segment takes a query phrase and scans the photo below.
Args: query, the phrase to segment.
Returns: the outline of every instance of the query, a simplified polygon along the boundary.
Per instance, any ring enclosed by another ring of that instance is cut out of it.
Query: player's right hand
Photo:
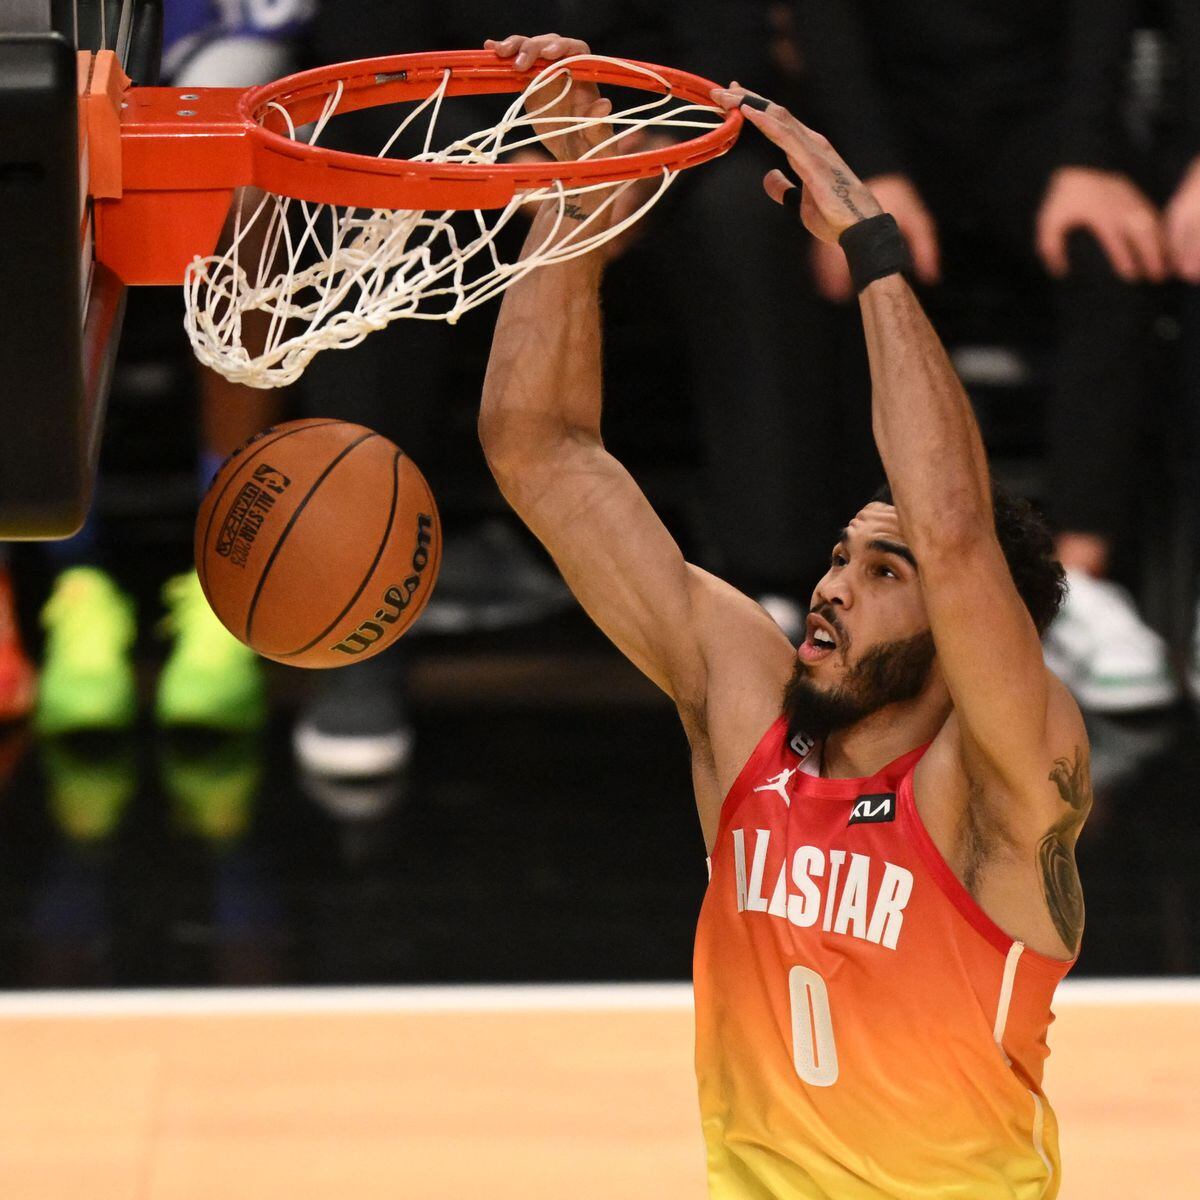
[[[744,117],[783,150],[793,171],[803,184],[800,212],[804,224],[812,234],[823,242],[836,243],[845,230],[865,219],[881,214],[883,210],[869,188],[854,174],[825,137],[806,126],[780,105],[767,103],[765,110],[743,103],[751,94],[735,82],[727,88],[714,88],[711,94],[714,101],[725,109],[740,107]],[[764,188],[772,199],[781,204],[793,185],[781,171],[773,170],[764,178]]]
[[[936,223],[916,187],[906,175],[895,173],[873,177],[865,182],[884,211],[893,215],[908,244],[912,256],[915,276],[922,284],[933,285],[940,281],[940,248]],[[846,302],[855,297],[845,257],[839,247],[818,241],[813,244],[812,262],[814,278],[818,291],[824,298],[836,302]]]
[[[556,118],[571,117],[594,118],[608,116],[612,103],[601,97],[594,83],[575,80],[566,89],[562,78],[550,80],[527,97],[526,108],[532,114],[548,105],[539,115],[547,119],[533,121],[534,128],[546,149],[560,161],[577,160],[600,143],[611,137],[611,127],[598,123],[567,133],[559,132],[570,123]],[[495,52],[499,58],[513,59],[513,66],[519,71],[529,70],[539,59],[551,61],[591,53],[584,41],[551,33],[531,37],[515,34],[501,40],[486,39],[484,48]]]

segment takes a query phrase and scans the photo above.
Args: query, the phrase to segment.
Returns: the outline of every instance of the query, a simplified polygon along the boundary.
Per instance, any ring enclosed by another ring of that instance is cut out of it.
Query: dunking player
[[[965,394],[906,280],[906,250],[895,225],[828,143],[785,111],[734,86],[714,93],[778,146],[803,184],[799,213],[811,234],[844,249],[860,298],[874,386],[873,426],[891,490],[859,511],[838,537],[828,571],[815,587],[805,641],[795,650],[754,602],[686,561],[642,493],[601,442],[600,257],[593,255],[530,274],[507,292],[497,326],[479,425],[485,451],[508,500],[552,553],[580,602],[619,648],[676,702],[690,742],[696,797],[712,868],[696,942],[697,1063],[711,1195],[726,1198],[1051,1198],[1059,1191],[1057,1122],[1040,1089],[1052,994],[1078,953],[1084,913],[1073,848],[1091,802],[1085,729],[1069,693],[1045,670],[1038,638],[1061,600],[1062,576],[1045,530],[1023,505],[993,494],[981,439]],[[486,43],[518,66],[587,50],[583,43],[552,35]],[[567,112],[604,115],[608,103],[578,84],[563,103]],[[764,180],[770,199],[791,205],[801,194],[776,170]],[[577,158],[588,142],[545,137],[551,152]],[[795,470],[837,446],[796,445]],[[547,237],[550,212],[538,216],[530,240]],[[769,218],[730,212],[730,237],[739,221]]]

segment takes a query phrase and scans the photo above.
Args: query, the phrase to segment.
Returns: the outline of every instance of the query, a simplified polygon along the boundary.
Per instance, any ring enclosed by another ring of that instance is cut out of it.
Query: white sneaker
[[[1200,603],[1198,603],[1194,619],[1190,652],[1187,673],[1187,685],[1193,700],[1200,701]]]
[[[1141,619],[1128,592],[1116,584],[1072,570],[1067,573],[1069,591],[1064,605],[1045,635],[1044,652],[1047,665],[1069,687],[1083,708],[1104,712],[1130,711],[1166,707],[1179,699],[1179,685],[1171,673],[1165,641]]]
[[[776,623],[793,644],[798,644],[803,638],[806,624],[807,610],[790,597],[773,593],[758,596],[758,603]]]

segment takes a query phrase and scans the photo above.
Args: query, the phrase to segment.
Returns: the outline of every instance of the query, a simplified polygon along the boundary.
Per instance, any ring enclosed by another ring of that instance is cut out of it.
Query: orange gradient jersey
[[[725,799],[696,941],[694,970],[700,1098],[712,1200],[880,1200],[1051,1200],[1059,1191],[1059,1150],[1055,1116],[1041,1091],[1052,995],[1072,964],[1042,956],[1004,934],[979,908],[936,850],[914,807],[912,773],[925,748],[915,749],[867,780],[821,779],[804,770],[811,742],[788,738],[782,718],[765,735]]]

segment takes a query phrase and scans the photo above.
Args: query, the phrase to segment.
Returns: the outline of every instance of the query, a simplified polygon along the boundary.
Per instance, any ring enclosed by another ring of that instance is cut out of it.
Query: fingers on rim
[[[484,48],[493,48],[501,57],[510,57],[516,53],[519,65],[527,65],[544,55],[555,57],[590,53],[588,46],[578,39],[565,38],[555,32],[533,36],[515,34],[498,41],[488,38]]]

